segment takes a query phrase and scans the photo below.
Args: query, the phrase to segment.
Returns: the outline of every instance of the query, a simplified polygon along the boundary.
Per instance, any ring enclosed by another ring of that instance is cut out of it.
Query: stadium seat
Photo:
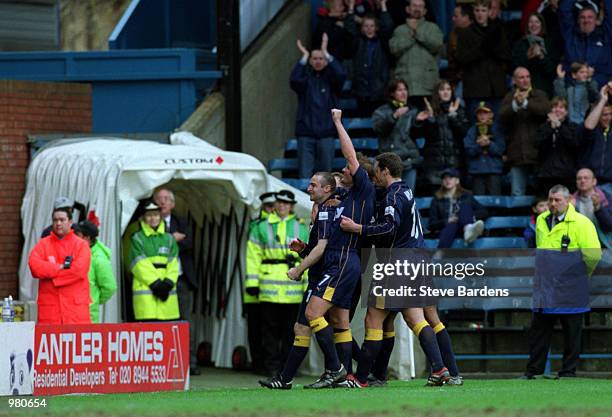
[[[357,109],[358,105],[356,100],[353,98],[341,98],[339,103],[342,110],[353,110]]]
[[[268,164],[268,171],[296,171],[298,168],[298,163],[297,158],[276,158],[270,160]],[[346,166],[346,160],[343,158],[334,158],[333,162],[332,169],[336,170],[340,170]]]
[[[417,207],[420,210],[429,209],[430,205],[431,205],[432,197],[420,197],[415,199]]]
[[[530,216],[496,216],[487,218],[485,222],[485,229],[489,230],[493,229],[516,228],[522,228],[528,227],[530,220]]]
[[[346,130],[365,129],[372,129],[372,120],[369,118],[346,118],[342,121]]]
[[[500,249],[523,248],[528,248],[523,238],[517,237],[484,237],[478,239],[470,245],[466,246],[463,240],[458,238],[454,240],[451,248],[456,249],[470,248],[477,249]],[[425,239],[425,247],[430,249],[438,247],[438,239]]]
[[[372,151],[377,152],[379,146],[378,139],[373,137],[365,137],[361,138],[355,138],[351,140],[357,152],[358,151]],[[286,141],[285,151],[297,151],[297,139],[293,138]],[[340,143],[339,139],[335,139],[335,143],[334,144],[335,150],[340,150]]]

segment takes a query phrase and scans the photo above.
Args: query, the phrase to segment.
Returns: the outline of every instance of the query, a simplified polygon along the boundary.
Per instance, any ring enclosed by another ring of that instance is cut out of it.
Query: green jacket
[[[90,315],[92,323],[99,323],[99,305],[107,302],[117,290],[117,286],[116,279],[112,270],[111,255],[111,250],[98,240],[91,248],[91,261],[89,273],[90,291],[92,302],[90,306]]]
[[[136,320],[176,320],[180,317],[176,287],[179,273],[178,252],[178,246],[172,235],[165,232],[165,226],[163,220],[155,231],[149,225],[141,221],[141,229],[132,235],[128,259],[130,271],[133,275],[132,289],[133,293],[133,307]],[[169,297],[166,301],[162,301],[153,295],[149,286],[155,280],[168,278],[174,283],[174,287],[171,291]]]
[[[293,258],[297,265],[298,255],[288,249],[288,245],[296,237],[306,242],[308,238],[308,232],[306,227],[293,213],[282,221],[276,213],[272,213],[267,218],[256,223],[252,228],[247,245],[247,258],[245,288],[259,287],[259,301],[285,304],[300,303],[308,281],[304,279],[300,282],[290,280],[287,276],[287,272],[292,265],[285,261],[289,258]]]
[[[443,47],[443,35],[439,27],[434,23],[422,19],[418,22],[415,35],[412,34],[412,30],[405,24],[398,26],[389,42],[390,51],[397,59],[395,76],[407,82],[410,95],[423,96],[429,96],[433,93],[433,89],[439,78],[438,62],[440,53]]]

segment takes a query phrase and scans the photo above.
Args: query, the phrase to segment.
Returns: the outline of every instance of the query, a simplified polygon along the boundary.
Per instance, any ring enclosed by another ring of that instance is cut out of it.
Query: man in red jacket
[[[38,295],[38,324],[78,324],[91,323],[89,311],[90,299],[90,292],[88,276],[91,254],[89,247],[86,241],[76,236],[72,229],[72,213],[67,208],[55,208],[52,214],[52,233],[39,241],[32,251],[29,258],[29,266],[34,278],[40,279]]]

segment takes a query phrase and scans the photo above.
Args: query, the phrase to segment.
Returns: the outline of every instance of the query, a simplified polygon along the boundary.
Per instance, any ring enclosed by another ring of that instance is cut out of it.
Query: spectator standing
[[[585,3],[578,13],[577,20],[574,16],[574,8],[575,0],[560,0],[559,13],[561,33],[564,41],[564,67],[567,72],[572,62],[585,62],[595,69],[594,79],[602,86],[612,78],[612,0],[604,0],[604,18],[601,25],[597,27],[597,11],[591,4]]]
[[[98,227],[93,223],[89,221],[81,221],[75,229],[75,233],[87,242],[91,251],[91,258],[90,267],[88,275],[90,286],[90,293],[92,302],[90,306],[90,317],[92,323],[99,323],[100,305],[106,303],[115,293],[117,289],[117,284],[115,276],[113,272],[111,260],[111,250],[107,247],[98,239],[99,231]]]
[[[575,377],[581,346],[582,325],[584,313],[590,310],[588,303],[589,295],[588,280],[601,257],[601,249],[594,225],[588,218],[577,212],[570,202],[569,190],[560,184],[549,190],[549,210],[538,216],[536,228],[536,244],[538,249],[550,249],[536,252],[536,278],[540,284],[537,292],[534,288],[534,304],[531,327],[528,333],[529,349],[529,358],[523,379],[533,379],[544,372],[545,365],[552,339],[554,325],[559,320],[562,326],[564,344],[562,365],[557,377]]]
[[[34,247],[29,256],[28,264],[33,277],[40,280],[37,299],[38,311],[37,324],[86,324],[91,323],[89,307],[91,301],[88,274],[90,266],[91,254],[87,242],[77,237],[72,229],[72,210],[65,207],[53,209],[52,216],[52,231],[50,235],[41,239]]]
[[[571,77],[570,81],[565,79],[566,74],[561,64],[557,65],[557,74],[558,76],[554,82],[555,95],[563,98],[567,100],[569,116],[569,120],[576,124],[582,124],[592,104],[596,103],[599,98],[598,86],[597,81],[592,79],[592,74],[593,68],[589,68],[587,64],[582,62],[575,62],[570,65]]]
[[[610,146],[610,139],[612,139],[612,131],[611,127],[612,115],[612,106],[607,102],[612,92],[612,81],[600,88],[600,97],[599,101],[585,119],[581,142],[583,148],[582,153],[582,165],[589,167],[600,181],[600,187],[604,189],[608,193],[612,194],[612,146]]]
[[[556,47],[549,39],[545,24],[544,17],[537,13],[532,13],[529,17],[526,31],[524,36],[515,43],[513,50],[513,65],[527,68],[531,75],[534,88],[539,89],[547,93],[548,97],[552,97],[553,89],[553,81],[555,77],[555,70],[560,58],[560,51]]]
[[[493,111],[497,115],[501,100],[507,90],[506,81],[506,71],[511,61],[511,53],[504,29],[500,22],[489,20],[490,0],[476,0],[474,4],[474,23],[464,30],[460,32],[457,45],[457,60],[463,71],[463,96],[466,102],[467,112],[471,122],[474,122],[474,111],[481,101],[489,102]]]
[[[400,79],[391,81],[388,88],[389,102],[378,108],[372,116],[373,129],[379,139],[380,153],[392,152],[397,154],[402,160],[404,168],[402,179],[414,192],[416,181],[416,168],[422,164],[423,159],[420,154],[416,144],[411,137],[411,130],[418,121],[423,121],[430,116],[426,111],[418,113],[416,109],[411,109],[408,105],[408,88],[406,82]]]
[[[462,236],[466,244],[470,244],[478,238],[484,231],[484,223],[481,219],[486,218],[487,210],[475,200],[471,193],[464,189],[460,183],[459,172],[455,169],[449,169],[442,172],[442,183],[440,188],[435,194],[430,207],[430,215],[429,230],[440,231],[438,248],[451,248],[454,238]]]
[[[353,61],[352,92],[358,102],[359,117],[370,117],[374,110],[385,102],[385,89],[389,80],[389,58],[388,41],[393,30],[393,23],[391,17],[386,8],[386,0],[382,0],[380,4],[380,13],[378,19],[371,15],[365,15],[361,20],[360,31],[357,27],[354,11],[354,0],[350,0],[348,12],[345,22],[345,27],[352,36],[352,55]]]
[[[396,77],[406,81],[411,95],[415,100],[417,96],[431,96],[434,86],[439,79],[438,59],[443,46],[443,34],[436,24],[425,20],[426,9],[424,0],[411,0],[405,11],[409,14],[405,24],[397,27],[394,32],[389,44],[391,52],[397,59],[395,73]]]
[[[452,19],[454,26],[448,37],[447,50],[448,69],[447,74],[449,80],[455,89],[455,92],[458,97],[463,97],[463,85],[462,81],[463,77],[463,73],[457,58],[457,47],[459,34],[473,23],[473,14],[472,5],[463,3],[464,4],[459,4],[455,7]]]
[[[310,53],[305,49],[300,40],[297,41],[297,48],[302,52],[302,57],[292,70],[290,81],[291,88],[298,94],[298,106],[295,131],[298,143],[298,172],[300,178],[310,178],[314,170],[331,172],[334,153],[334,139],[336,132],[332,121],[329,115],[332,108],[337,108],[339,103],[339,95],[342,90],[345,79],[345,72],[341,64],[327,51],[328,37],[324,34],[320,50],[314,50]]]
[[[506,149],[504,135],[498,124],[494,123],[494,115],[491,109],[483,101],[476,110],[476,124],[469,129],[464,140],[464,145],[468,163],[468,172],[472,178],[472,186],[473,192],[477,195],[501,195],[501,178],[503,171],[503,162],[502,158]]]
[[[535,167],[539,162],[537,144],[537,130],[544,121],[550,110],[550,104],[545,92],[532,88],[530,74],[525,67],[517,67],[513,74],[514,90],[509,92],[505,97],[500,108],[499,118],[507,133],[507,161],[510,166],[512,196],[525,195],[528,180]]]
[[[425,144],[422,151],[424,159],[424,169],[427,182],[437,189],[441,183],[440,176],[443,170],[450,167],[459,169],[463,168],[463,139],[469,126],[465,110],[459,99],[455,97],[451,83],[446,80],[440,80],[435,86],[430,108],[429,118],[424,123],[422,135],[425,139]]]
[[[600,241],[605,248],[612,248],[612,207],[610,203],[612,200],[612,195],[597,187],[597,179],[591,170],[587,168],[583,168],[578,171],[576,175],[576,186],[577,190],[572,196],[571,202],[575,207],[577,211],[591,220],[595,226]]]
[[[311,45],[322,45],[324,34],[328,39],[329,54],[341,62],[350,58],[351,35],[346,29],[345,24],[345,20],[347,16],[347,9],[344,0],[329,0],[326,7],[319,8],[317,12],[317,23],[313,33]]]
[[[537,137],[540,160],[538,172],[538,186],[539,192],[544,193],[558,183],[569,187],[573,184],[577,165],[576,158],[578,151],[578,138],[577,125],[569,120],[568,115],[567,102],[564,98],[555,97],[551,102],[551,110],[547,116],[547,121],[539,127]]]
[[[171,234],[178,246],[179,254],[179,274],[176,289],[178,297],[180,315],[181,319],[189,322],[190,330],[190,375],[198,375],[201,373],[197,365],[195,333],[196,334],[194,321],[192,314],[195,308],[196,296],[198,289],[198,281],[195,270],[193,256],[193,242],[191,230],[189,228],[186,219],[176,216],[173,212],[176,202],[174,193],[169,189],[163,187],[156,190],[153,197],[154,201],[160,208],[160,212],[165,225],[166,232]]]

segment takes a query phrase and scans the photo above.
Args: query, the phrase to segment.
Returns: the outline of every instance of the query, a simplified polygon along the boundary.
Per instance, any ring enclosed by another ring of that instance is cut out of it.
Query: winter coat
[[[596,103],[599,99],[599,91],[597,81],[593,80],[584,83],[585,92],[580,98],[577,93],[578,86],[576,80],[567,80],[560,78],[556,78],[554,82],[554,95],[560,97],[565,98],[568,102],[568,117],[573,123],[582,124],[591,105],[591,103]]]
[[[576,159],[578,147],[578,142],[577,125],[568,121],[566,117],[560,127],[553,129],[548,121],[540,126],[536,137],[539,151],[540,158],[539,171],[538,176],[541,178],[573,178],[576,171]]]
[[[508,90],[506,82],[506,68],[510,65],[511,55],[508,43],[502,24],[498,22],[491,22],[486,28],[474,23],[459,33],[456,58],[463,71],[464,90],[463,95],[464,99],[490,97],[502,97]]]
[[[612,248],[612,207],[609,202],[612,201],[612,197],[607,193],[598,187],[595,187],[595,191],[599,196],[601,206],[599,210],[594,211],[595,219],[593,222],[597,231],[599,239],[603,246],[608,249]],[[577,190],[572,196],[572,202],[578,212],[581,212],[579,193]]]
[[[582,61],[587,62],[595,69],[594,78],[600,86],[604,84],[612,77],[612,0],[604,0],[604,7],[605,11],[603,23],[588,35],[580,32],[579,27],[573,12],[575,0],[561,0],[559,7],[559,14],[561,33],[565,43],[564,58],[564,66],[567,72],[572,62]]]
[[[411,169],[422,164],[423,159],[420,154],[416,144],[410,136],[412,127],[416,121],[417,110],[414,109],[407,112],[396,120],[393,115],[396,110],[394,105],[389,103],[377,108],[372,117],[373,129],[379,139],[380,152],[395,152],[402,160],[405,170]]]
[[[593,131],[585,127],[581,128],[581,137],[580,142],[582,146],[581,155],[581,165],[588,167],[593,171],[600,184],[612,182],[612,128],[608,129],[607,134],[599,124]]]
[[[295,132],[296,136],[302,136],[318,138],[336,137],[336,129],[333,123],[330,111],[334,108],[339,108],[339,95],[342,90],[346,75],[342,66],[337,60],[332,58],[331,62],[321,71],[315,71],[308,63],[298,62],[293,69],[290,78],[290,86],[298,95],[298,108],[296,117]]]
[[[397,27],[388,43],[392,54],[397,57],[397,63],[395,71],[395,76],[406,81],[411,95],[418,96],[431,96],[434,86],[439,81],[439,70],[438,65],[439,55],[443,47],[443,35],[439,27],[434,23],[421,19],[417,25],[416,33],[413,37],[412,31],[406,23]]]
[[[428,180],[432,184],[441,184],[440,176],[443,170],[450,167],[459,168],[463,167],[463,139],[469,126],[464,107],[459,107],[458,111],[452,114],[445,112],[426,121],[421,133],[425,139],[425,144],[422,152],[424,159],[424,164],[425,174]]]
[[[512,61],[513,67],[521,66],[527,68],[530,73],[532,84],[535,88],[546,92],[549,97],[552,97],[553,89],[553,81],[556,76],[556,68],[560,59],[560,51],[556,49],[555,44],[551,42],[548,37],[544,37],[544,43],[546,50],[545,57],[541,59],[537,57],[528,60],[527,52],[530,46],[527,37],[523,37],[515,43],[512,52]]]
[[[490,136],[491,144],[485,148],[476,143],[479,134],[477,126],[472,126],[468,131],[464,140],[464,144],[468,167],[468,173],[477,175],[482,174],[503,174],[503,162],[502,157],[506,149],[504,134],[501,129],[496,123],[491,126]]]
[[[340,18],[318,15],[317,18],[317,23],[312,38],[311,49],[320,49],[323,33],[327,33],[328,37],[328,52],[340,61],[350,58],[351,48],[351,36],[345,27],[338,26],[338,22],[344,22],[344,19]]]
[[[545,93],[540,90],[532,89],[528,95],[526,109],[520,108],[515,112],[512,105],[513,102],[514,90],[507,93],[501,105],[499,113],[499,119],[506,132],[507,150],[507,160],[510,166],[533,165],[539,164],[537,144],[537,130],[545,120],[547,114],[550,110],[550,103]]]
[[[88,276],[90,283],[90,291],[92,302],[90,306],[90,315],[92,323],[99,323],[99,310],[100,304],[104,304],[113,296],[117,289],[117,282],[113,272],[111,260],[111,250],[98,240],[91,248],[91,263]]]
[[[381,12],[379,19],[379,30],[377,38],[369,39],[360,33],[360,29],[357,25],[354,19],[354,15],[347,15],[345,22],[345,27],[352,36],[352,60],[353,64],[352,85],[351,89],[354,96],[361,99],[367,99],[373,101],[384,99],[385,90],[389,80],[389,58],[388,41],[393,29],[393,22],[389,13]],[[367,58],[371,50],[371,60]]]
[[[446,197],[440,198],[435,195],[430,204],[429,224],[428,228],[432,231],[439,231],[447,225],[450,212],[451,199]],[[472,206],[474,216],[478,219],[483,219],[487,217],[487,209],[475,200],[471,192],[465,191],[455,200],[459,207],[454,211],[458,212],[461,205],[468,204]]]
[[[78,237],[72,230],[61,239],[53,232],[38,242],[30,254],[28,263],[33,277],[39,279],[38,303],[38,324],[86,324],[91,323],[89,306],[91,301],[88,274],[90,266],[91,254],[88,242]],[[60,269],[67,256],[72,256],[72,262],[69,269]]]

